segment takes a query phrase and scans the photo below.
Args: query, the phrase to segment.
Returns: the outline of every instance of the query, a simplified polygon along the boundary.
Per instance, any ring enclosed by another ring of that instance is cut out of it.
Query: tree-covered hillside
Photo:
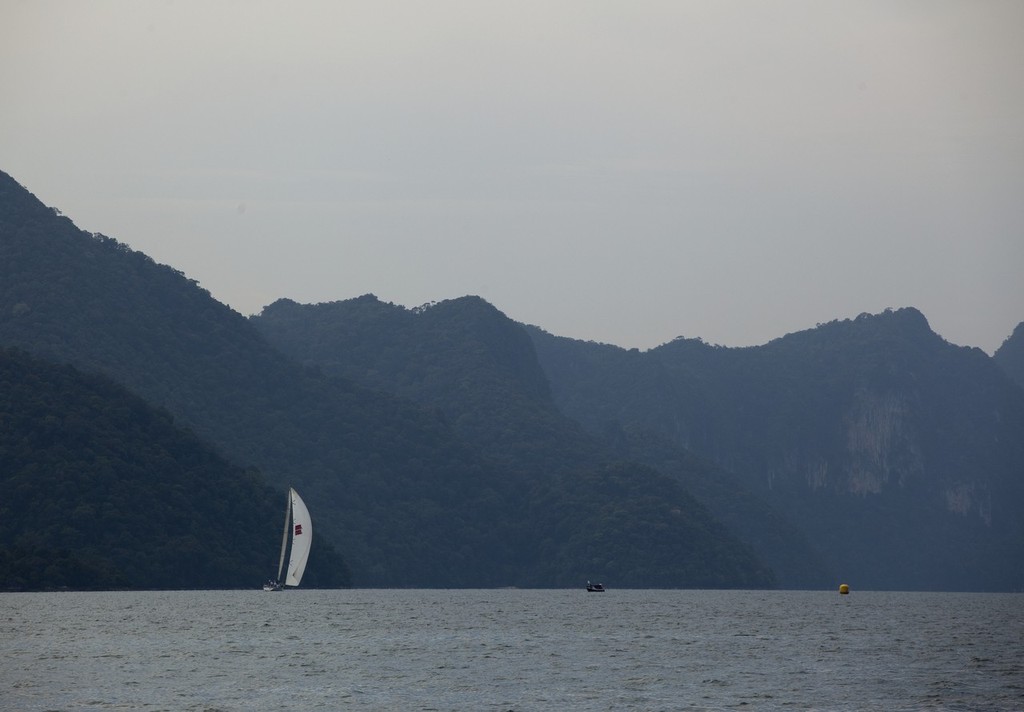
[[[373,389],[393,393],[442,413],[462,437],[510,467],[532,469],[555,465],[573,467],[593,458],[595,443],[575,422],[565,417],[553,404],[548,384],[527,331],[478,297],[464,297],[414,309],[383,303],[371,294],[355,299],[311,305],[281,299],[250,319],[270,342],[295,359]]]
[[[507,563],[493,553],[492,539],[501,536],[501,527],[491,526],[506,489],[503,477],[457,440],[441,419],[396,398],[371,392],[296,364],[269,345],[245,319],[217,301],[182,274],[106,237],[86,234],[45,206],[7,175],[0,175],[0,345],[14,345],[55,361],[103,373],[172,413],[174,417],[222,449],[235,462],[259,467],[271,483],[299,488],[318,522],[318,530],[342,551],[352,570],[355,585],[482,585],[507,581]]]
[[[655,435],[703,454],[738,475],[746,486],[765,498],[808,536],[834,574],[878,588],[1015,589],[1024,585],[1024,528],[1024,398],[982,351],[949,345],[930,330],[924,317],[912,308],[826,324],[754,348],[730,349],[682,339],[644,353],[550,337],[537,329],[531,332],[557,402],[566,412],[595,430],[617,427]]]
[[[764,585],[768,580],[744,547],[673,479],[652,468],[621,462],[622,455],[555,409],[531,341],[524,328],[476,296],[455,299],[411,310],[368,297],[307,306],[281,299],[252,320],[271,342],[297,359],[365,385],[397,393],[443,413],[461,436],[513,473],[525,493],[524,503],[532,529],[518,535],[532,544],[547,571],[541,580],[562,580],[560,570],[587,576],[562,549],[578,546],[593,550],[583,557],[601,577],[653,585]],[[705,570],[681,569],[683,561],[699,555]],[[664,570],[659,574],[644,573],[648,567]],[[640,538],[632,527],[647,527]],[[653,557],[663,555],[666,561],[655,565]],[[566,531],[567,520],[579,531]]]
[[[405,399],[373,391],[287,357],[269,344],[248,321],[221,304],[183,275],[105,237],[84,233],[43,205],[8,176],[0,175],[0,345],[14,345],[50,359],[105,374],[168,411],[239,464],[258,466],[280,488],[292,484],[301,490],[323,534],[341,550],[351,567],[354,585],[413,586],[577,585],[588,577],[620,576],[631,585],[703,585],[707,580],[735,586],[769,585],[772,577],[746,548],[732,541],[732,557],[721,557],[698,577],[680,552],[691,544],[691,518],[675,514],[690,507],[684,492],[675,487],[667,500],[650,494],[664,484],[659,474],[635,466],[628,488],[591,488],[568,468],[555,473],[536,472],[525,482],[506,461],[468,445],[437,408],[422,408]],[[592,525],[570,540],[561,536],[566,516],[589,518]],[[641,548],[627,546],[641,531],[660,534]],[[609,536],[620,545],[603,550],[587,542]],[[595,529],[592,518],[601,510],[609,528]],[[629,501],[615,500],[624,491]]]
[[[0,347],[15,346],[49,360],[104,374],[167,412],[242,467],[258,466],[279,490],[292,484],[302,491],[323,534],[345,555],[356,586],[561,586],[601,577],[618,586],[763,586],[773,581],[762,561],[778,571],[783,585],[822,585],[821,570],[861,588],[1018,590],[1024,582],[1024,394],[984,352],[946,344],[915,309],[905,309],[830,323],[753,348],[727,349],[684,338],[645,353],[564,339],[514,324],[492,306],[469,296],[410,311],[369,297],[308,307],[281,300],[250,321],[231,311],[183,275],[106,237],[83,233],[0,173]],[[1012,373],[1014,337],[999,351],[1002,368]]]
[[[170,417],[105,378],[84,375],[72,367],[57,367],[14,351],[0,350],[0,560],[3,565],[0,589],[201,588],[254,588],[276,571],[284,494],[269,488],[259,474],[230,464],[190,433],[177,428]],[[347,567],[330,546],[318,536],[304,586],[342,586],[348,583]]]

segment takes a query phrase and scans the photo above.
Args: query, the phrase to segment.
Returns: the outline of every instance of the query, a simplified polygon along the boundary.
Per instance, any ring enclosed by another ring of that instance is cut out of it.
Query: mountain
[[[557,409],[527,330],[478,297],[463,297],[412,309],[385,303],[370,294],[356,299],[311,305],[279,300],[251,319],[270,341],[303,363],[372,387],[395,393],[442,412],[464,438],[491,454],[526,481],[535,473],[560,473],[602,468],[610,462],[632,462],[646,465],[637,471],[666,475],[677,483],[665,488],[674,492],[682,482],[689,501],[679,505],[702,519],[718,518],[779,575],[778,582],[788,586],[821,585],[827,580],[811,549],[794,527],[714,465],[668,444],[658,458],[649,457],[651,451],[625,447],[627,437],[616,434],[591,435]],[[713,544],[689,533],[692,548],[708,548]],[[720,524],[703,523],[700,529],[718,532]],[[581,527],[608,527],[595,518]],[[691,492],[699,492],[698,502],[689,499]]]
[[[559,412],[552,402],[546,376],[538,363],[530,337],[522,328],[479,297],[465,297],[411,310],[382,302],[371,294],[355,299],[306,306],[282,298],[250,320],[269,341],[296,360],[375,390],[392,393],[442,412],[459,434],[490,451],[514,449],[525,439],[556,448],[565,444],[568,429],[585,438],[583,431]],[[572,453],[567,462],[576,462],[580,453]]]
[[[107,237],[82,232],[5,175],[0,175],[0,346],[16,346],[51,361],[106,375],[167,412],[238,464],[258,467],[274,485],[296,485],[311,508],[318,530],[346,556],[355,586],[534,586],[577,585],[588,577],[603,577],[637,586],[766,586],[773,578],[755,556],[710,518],[676,483],[640,464],[605,462],[576,467],[566,462],[554,472],[524,472],[501,448],[481,448],[468,439],[473,428],[451,422],[441,409],[359,385],[320,366],[304,365],[278,351],[250,322],[213,299],[191,279]],[[542,398],[546,384],[535,369],[515,375],[533,398]]]
[[[993,359],[1012,380],[1024,389],[1024,322],[1021,322],[993,355]]]
[[[1000,359],[942,341],[916,309],[903,309],[825,324],[755,347],[734,350],[684,338],[646,352],[565,339],[513,322],[483,300],[469,296],[410,311],[367,297],[316,306],[280,300],[251,320],[239,316],[180,273],[101,235],[82,232],[7,176],[0,173],[0,347],[19,347],[36,358],[107,378],[149,402],[245,473],[256,467],[279,491],[292,484],[304,494],[320,533],[346,557],[356,586],[562,586],[600,577],[618,586],[818,586],[846,580],[856,588],[1011,590],[1024,589],[1024,390],[1010,380],[1014,351],[1001,349]],[[46,550],[86,576],[109,576],[113,565],[53,545]],[[41,558],[23,549],[7,549],[4,557]],[[48,490],[61,487],[61,480],[41,479]],[[62,517],[76,498],[63,498]]]
[[[833,322],[756,347],[725,348],[683,338],[644,353],[554,337],[534,328],[530,330],[559,407],[594,432],[618,427],[686,447],[728,469],[803,532],[836,578],[849,579],[861,588],[1017,590],[1024,586],[1024,402],[1024,396],[982,351],[950,345],[932,331],[922,313],[910,308]]]
[[[760,573],[748,551],[673,479],[650,467],[623,458],[558,411],[526,330],[479,297],[464,297],[410,310],[369,296],[308,306],[281,299],[250,319],[273,344],[303,363],[362,385],[392,392],[442,413],[459,435],[506,468],[526,494],[523,504],[530,517],[522,534],[544,561],[560,562],[557,541],[571,547],[602,572],[588,577],[612,577],[620,581],[648,581],[647,585],[696,585],[705,586],[764,585],[770,580]],[[666,572],[645,575],[643,561],[662,550],[667,561],[657,566]],[[568,561],[549,566],[546,576],[557,579],[559,570],[571,565]],[[688,561],[703,561],[702,565],[686,564],[686,574],[674,578],[670,571]],[[629,522],[646,527],[646,534],[631,530]]]
[[[230,464],[194,435],[175,426],[172,418],[105,378],[85,375],[70,366],[58,367],[18,351],[0,350],[0,527],[1,589],[204,588],[249,588],[276,572],[283,493],[269,489],[258,474]],[[304,585],[337,587],[348,583],[345,566],[331,546],[318,537]]]
[[[270,346],[244,318],[220,303],[184,275],[106,237],[82,232],[5,175],[0,181],[0,345],[16,346],[57,363],[70,363],[83,370],[105,374],[161,408],[220,449],[231,461],[260,468],[271,483],[301,491],[319,531],[344,554],[356,585],[465,585],[504,580],[504,562],[491,551],[492,538],[501,534],[499,528],[484,526],[499,504],[492,501],[504,480],[461,443],[439,418],[398,399],[362,389],[298,365]],[[472,516],[445,516],[453,496]]]

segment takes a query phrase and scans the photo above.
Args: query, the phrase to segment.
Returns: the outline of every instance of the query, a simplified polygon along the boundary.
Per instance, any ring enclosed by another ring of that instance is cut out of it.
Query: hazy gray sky
[[[369,293],[408,306],[470,294],[481,295],[511,317],[562,335],[645,349],[683,335],[726,345],[756,344],[822,322],[909,304],[923,310],[935,330],[952,342],[994,350],[1024,317],[1024,2],[910,0],[649,1],[515,1],[228,2],[0,0],[0,167],[86,230],[102,232],[181,270],[241,313],[254,313],[280,296],[313,303]]]

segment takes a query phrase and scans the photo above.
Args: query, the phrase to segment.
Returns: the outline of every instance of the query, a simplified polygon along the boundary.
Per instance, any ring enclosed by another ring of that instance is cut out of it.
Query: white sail
[[[312,530],[310,514],[304,503],[295,490],[290,488],[290,494],[292,526],[291,549],[285,585],[290,586],[298,586],[303,575],[309,555],[312,537]]]

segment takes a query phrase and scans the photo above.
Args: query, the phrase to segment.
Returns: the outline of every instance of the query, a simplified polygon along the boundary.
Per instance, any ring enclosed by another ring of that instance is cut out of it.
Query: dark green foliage
[[[559,405],[596,432],[612,424],[636,438],[651,434],[652,442],[687,446],[729,470],[803,532],[834,575],[856,580],[859,587],[1007,590],[1024,586],[1024,530],[1020,514],[1024,506],[1024,397],[982,351],[950,345],[933,333],[919,311],[904,309],[827,324],[752,348],[732,349],[681,339],[643,354],[531,332]],[[716,493],[708,506],[727,522]],[[642,459],[642,448],[630,454]]]
[[[370,294],[356,299],[315,305],[301,305],[281,299],[251,320],[270,342],[294,358],[367,387],[397,395],[442,413],[458,434],[487,453],[489,459],[515,469],[521,464],[527,469],[550,468],[552,455],[564,466],[576,465],[594,445],[581,429],[555,408],[531,341],[525,330],[478,297],[465,297],[411,310],[381,302]]]
[[[487,517],[488,479],[496,479],[438,418],[397,399],[370,392],[297,365],[269,346],[245,319],[219,303],[179,273],[107,238],[87,235],[45,207],[7,176],[0,175],[0,344],[16,345],[42,356],[106,374],[164,409],[220,447],[234,461],[258,466],[281,487],[293,485],[303,494],[323,535],[342,549],[361,585],[446,585],[453,570],[463,570],[481,585],[496,566],[475,536],[478,527],[466,527],[459,517],[438,516],[451,510],[444,499],[453,490],[480,519]],[[461,568],[468,556],[475,566]]]
[[[737,544],[734,537],[671,479],[651,469],[632,463],[616,463],[590,470],[567,473],[538,485],[530,501],[530,521],[535,524],[541,565],[537,575],[570,586],[583,578],[627,583],[640,582],[645,587],[678,587],[682,581],[687,587],[708,588],[762,587],[775,579],[771,571],[759,562],[749,548]]]
[[[0,350],[0,559],[5,563],[1,589],[75,588],[219,588],[254,587],[275,571],[284,496],[267,488],[256,474],[230,465],[191,434],[175,427],[171,418],[106,379],[85,376],[72,367],[56,367],[17,352]],[[320,565],[311,569],[308,585],[340,586],[348,583],[346,567],[324,541],[315,546]]]
[[[233,312],[179,273],[102,236],[84,234],[0,173],[0,343],[106,375],[164,409],[237,463],[259,467],[280,489],[293,484],[304,494],[321,532],[346,555],[358,585],[407,586],[575,585],[598,577],[615,586],[746,586],[770,584],[771,577],[754,555],[777,571],[784,586],[819,586],[831,576],[847,578],[857,588],[1024,589],[1024,393],[982,352],[944,343],[913,308],[833,322],[752,349],[727,349],[684,338],[645,353],[527,332],[478,298],[466,297],[410,311],[369,297],[311,307],[280,300],[250,321]],[[114,565],[55,540],[44,545],[4,545],[3,561],[52,561],[34,580],[58,587],[67,577],[129,586]],[[995,359],[1013,376],[1017,331]],[[58,447],[81,425],[59,419]],[[189,551],[195,531],[185,528],[175,550]],[[45,418],[32,432],[41,439],[56,426]],[[58,492],[64,480],[39,478]]]
[[[773,570],[781,587],[811,589],[831,586],[832,579],[821,555],[809,543],[804,533],[784,515],[779,507],[772,507],[764,499],[739,482],[736,476],[693,452],[671,441],[665,435],[631,426],[608,425],[603,432],[609,439],[615,441],[622,456],[648,464],[677,479],[719,521],[741,540],[751,547],[755,554]]]
[[[503,498],[515,505],[495,514],[494,525],[508,527],[505,548],[517,585],[579,585],[581,580],[597,577],[631,586],[765,586],[773,580],[771,573],[674,480],[639,464],[610,466],[614,452],[556,410],[527,332],[480,298],[467,297],[410,310],[384,303],[369,295],[354,300],[303,306],[282,299],[252,319],[271,342],[290,355],[361,384],[395,392],[442,412],[464,438],[515,477]]]
[[[259,467],[274,484],[299,488],[313,513],[319,531],[343,552],[358,586],[434,586],[553,585],[557,582],[539,575],[538,529],[528,516],[533,491],[555,475],[531,465],[514,449],[495,447],[485,454],[463,438],[515,441],[526,428],[546,459],[561,443],[546,425],[561,417],[546,400],[546,383],[535,362],[526,359],[533,347],[519,328],[489,318],[493,310],[478,301],[461,304],[466,333],[482,333],[493,348],[483,361],[461,361],[459,416],[441,400],[424,408],[402,398],[376,392],[287,357],[269,345],[252,324],[219,303],[185,276],[105,237],[85,234],[44,206],[7,176],[0,175],[0,345],[16,345],[46,358],[103,373],[166,410],[236,462]],[[425,369],[414,362],[405,377],[440,398],[452,387],[450,364],[427,361]],[[664,560],[669,548],[637,552],[636,571],[674,570],[674,585],[689,585],[688,569]],[[528,421],[491,409],[491,394],[476,391],[483,384],[498,389],[509,402],[509,411],[537,409]],[[734,581],[771,583],[759,570]],[[578,454],[578,443],[564,448],[562,468]],[[488,359],[502,365],[495,380]],[[390,355],[375,351],[385,366]],[[744,548],[731,541],[742,561]],[[628,585],[647,585],[642,576]]]
[[[0,590],[32,591],[51,590],[104,590],[130,588],[130,582],[107,558],[78,554],[65,549],[57,550],[35,546],[24,547],[0,545],[0,567],[7,573],[0,585]]]

